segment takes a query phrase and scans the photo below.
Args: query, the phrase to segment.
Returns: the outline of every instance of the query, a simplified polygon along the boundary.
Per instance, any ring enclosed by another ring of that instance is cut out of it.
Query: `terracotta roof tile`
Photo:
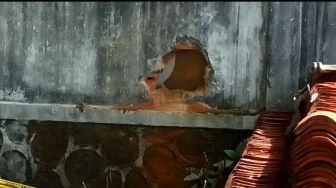
[[[253,134],[249,139],[246,148],[243,153],[242,157],[231,173],[227,182],[224,188],[233,188],[237,187],[242,188],[257,188],[261,187],[265,188],[267,187],[271,188],[278,187],[279,183],[281,180],[283,166],[284,168],[287,146],[287,142],[285,134],[286,129],[290,122],[292,117],[292,113],[274,112],[270,112],[263,114],[258,118]]]
[[[311,187],[329,187],[336,188],[336,74],[327,73],[314,78],[309,95],[310,100],[307,106],[307,116],[302,119],[294,129],[293,131],[295,138],[290,151],[290,171],[292,188]]]
[[[285,134],[287,126],[291,123],[291,119],[292,115],[288,113],[266,113],[261,115],[257,121],[254,131],[248,142],[247,146],[242,157],[230,175],[225,188],[283,187],[302,188],[315,187],[336,188],[336,73],[325,73],[323,74],[315,74],[310,85],[310,90],[305,104],[306,109],[300,113],[306,116],[297,124],[293,131],[294,140],[289,149]],[[289,150],[289,162],[285,160]],[[287,174],[287,177],[280,174]]]

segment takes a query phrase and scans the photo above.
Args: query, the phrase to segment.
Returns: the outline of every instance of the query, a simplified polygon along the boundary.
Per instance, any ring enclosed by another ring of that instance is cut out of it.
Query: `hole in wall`
[[[163,86],[169,90],[175,90],[194,91],[198,91],[198,94],[205,95],[205,90],[208,83],[208,78],[212,69],[208,59],[203,53],[201,48],[191,45],[182,43],[175,46],[172,51],[171,51],[159,58],[154,66],[150,75],[146,78],[146,83],[150,90],[157,89]]]
[[[194,113],[209,113],[215,110],[203,102],[202,102],[212,81],[213,70],[206,51],[202,46],[199,41],[191,37],[185,36],[183,37],[176,37],[174,44],[177,44],[168,53],[153,59],[148,60],[148,65],[150,69],[150,73],[143,79],[140,79],[140,83],[145,87],[147,97],[152,101],[138,104],[124,105],[120,105],[114,108],[122,111],[149,110]]]

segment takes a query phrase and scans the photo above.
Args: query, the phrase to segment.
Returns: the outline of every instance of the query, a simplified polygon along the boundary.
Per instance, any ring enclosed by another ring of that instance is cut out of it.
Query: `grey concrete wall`
[[[334,21],[336,17],[333,13],[336,4],[332,2],[325,3],[321,2],[190,2],[186,3],[142,2],[123,3],[119,2],[11,2],[0,2],[0,100],[33,103],[72,103],[83,102],[88,104],[101,105],[134,104],[148,100],[145,89],[139,82],[140,77],[147,74],[154,58],[169,51],[174,44],[188,40],[185,36],[190,36],[197,40],[206,51],[211,64],[214,70],[213,81],[207,91],[207,96],[198,100],[215,107],[255,111],[262,109],[292,111],[292,100],[295,92],[304,85],[312,61],[323,60],[327,65],[334,62]]]
[[[114,2],[107,3],[53,2],[2,2],[0,9],[0,63],[2,72],[0,76],[0,99],[10,101],[43,103],[65,103],[84,102],[90,104],[131,104],[146,100],[143,86],[139,85],[139,77],[148,73],[148,61],[158,56],[168,52],[175,42],[183,40],[182,36],[191,36],[198,40],[208,52],[209,59],[215,71],[212,84],[205,101],[213,106],[219,106],[226,103],[227,99],[234,100],[234,107],[253,110],[259,110],[265,106],[265,86],[262,81],[266,66],[264,57],[267,17],[267,4],[263,3],[214,2],[176,3],[153,2],[149,3],[135,2],[130,3]]]

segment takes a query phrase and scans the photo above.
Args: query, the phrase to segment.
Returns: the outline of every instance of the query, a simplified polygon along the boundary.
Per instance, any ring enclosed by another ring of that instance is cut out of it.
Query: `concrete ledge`
[[[123,112],[118,110],[112,109],[108,106],[89,105],[85,107],[84,112],[80,112],[76,105],[66,104],[36,103],[32,104],[28,103],[0,101],[0,119],[32,120],[45,121],[57,121],[80,122],[86,122],[110,124],[127,124],[136,125],[157,126],[180,127],[211,128],[218,128],[241,129],[249,130],[253,129],[255,121],[258,116],[237,115],[225,114],[194,114],[174,112],[146,111],[131,111]]]

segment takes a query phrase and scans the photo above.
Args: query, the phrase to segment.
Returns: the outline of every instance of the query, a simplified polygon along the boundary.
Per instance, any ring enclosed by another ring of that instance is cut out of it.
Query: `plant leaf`
[[[217,184],[217,179],[215,178],[211,178],[213,179],[208,179],[209,185],[210,183],[211,188],[216,188]]]
[[[230,166],[234,163],[234,161],[227,159],[226,158],[226,163],[224,168],[226,168]],[[224,162],[223,160],[223,164],[224,166]]]
[[[184,181],[190,181],[194,180],[199,179],[199,176],[195,174],[191,174],[187,176],[184,178]]]
[[[195,184],[190,187],[191,188],[197,188],[198,184]]]
[[[219,171],[222,171],[226,168],[230,167],[234,162],[234,161],[227,159],[226,160],[226,161],[223,160],[219,162],[214,164],[213,166],[218,167]],[[225,162],[225,167],[224,165]]]
[[[235,161],[238,161],[239,160],[239,156],[237,155],[236,151],[232,150],[228,149],[230,150],[224,150],[224,151],[229,158]]]
[[[200,176],[203,176],[204,174],[204,168],[201,168],[200,171]]]
[[[217,177],[217,172],[216,172],[213,170],[209,170],[208,174],[210,178],[211,177]]]
[[[191,174],[192,173],[196,173],[194,174],[199,173],[200,170],[194,167],[190,167],[188,168]]]
[[[249,139],[246,139],[242,140],[238,146],[237,145],[236,152],[239,157],[239,159],[240,159],[242,155],[244,150],[245,150],[248,140]]]

